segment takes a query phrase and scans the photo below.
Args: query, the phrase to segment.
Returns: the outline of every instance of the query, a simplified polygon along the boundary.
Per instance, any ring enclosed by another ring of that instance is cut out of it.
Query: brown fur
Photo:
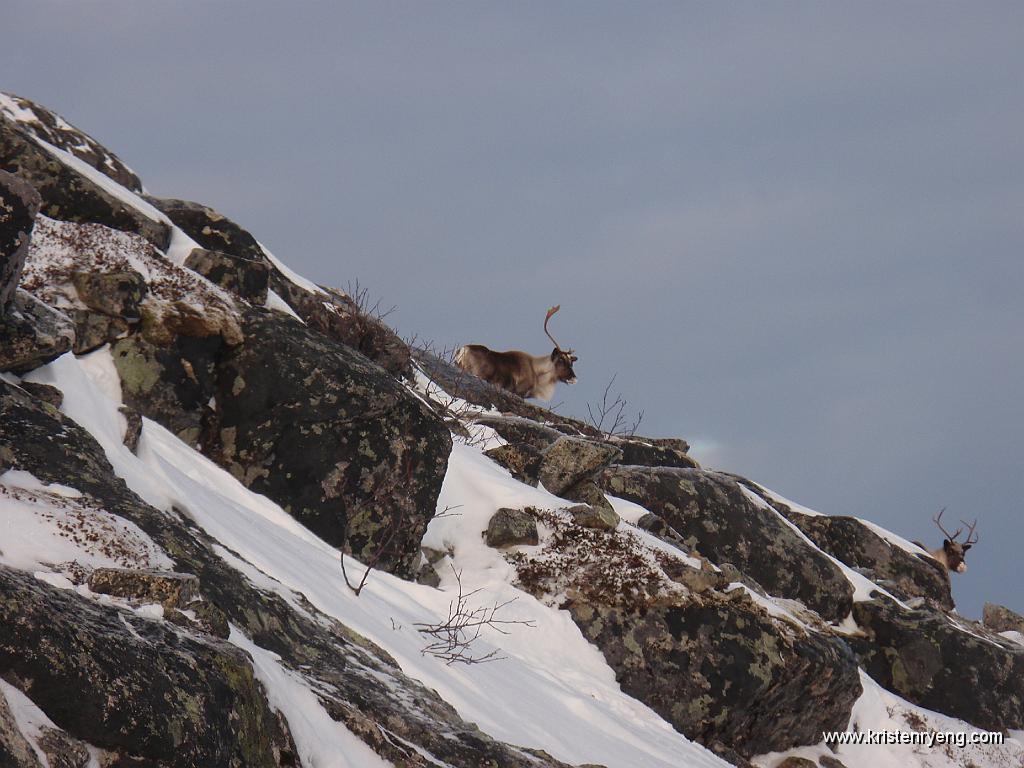
[[[549,356],[533,356],[518,350],[499,352],[478,344],[470,344],[462,347],[456,352],[455,361],[460,368],[486,381],[522,397],[534,397],[547,401],[551,399],[557,380],[570,384],[575,382],[575,375],[572,368],[575,356],[556,347]]]

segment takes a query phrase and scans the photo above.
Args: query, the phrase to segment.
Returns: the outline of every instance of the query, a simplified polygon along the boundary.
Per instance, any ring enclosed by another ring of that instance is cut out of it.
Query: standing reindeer
[[[460,368],[482,379],[525,398],[534,397],[547,401],[551,400],[557,381],[573,384],[576,380],[572,365],[577,359],[572,349],[562,350],[548,330],[548,321],[561,307],[557,305],[548,310],[544,323],[544,332],[555,346],[550,355],[534,356],[518,350],[498,352],[477,344],[471,344],[460,347],[455,354],[455,362]]]
[[[945,537],[941,548],[930,550],[917,542],[913,542],[927,551],[932,557],[943,565],[951,572],[963,573],[968,569],[964,559],[966,553],[978,540],[975,530],[977,520],[970,524],[960,520],[968,529],[967,538],[962,542],[956,541],[964,529],[959,528],[952,534],[946,531],[940,520],[945,510],[945,506],[933,520]]]

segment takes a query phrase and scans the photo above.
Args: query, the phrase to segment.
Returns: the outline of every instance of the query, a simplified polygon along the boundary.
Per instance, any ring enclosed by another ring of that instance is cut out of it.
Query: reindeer
[[[975,530],[977,519],[971,524],[961,521],[968,529],[967,538],[962,542],[956,541],[964,529],[959,528],[952,534],[946,531],[941,522],[941,518],[946,508],[944,506],[933,520],[945,536],[942,547],[932,550],[925,547],[918,542],[913,542],[927,551],[931,557],[943,565],[951,572],[963,573],[968,569],[964,559],[966,553],[978,540]]]
[[[560,308],[560,304],[548,309],[544,324],[545,333],[555,346],[550,355],[534,356],[518,350],[498,352],[476,343],[459,347],[454,358],[457,365],[465,371],[493,384],[525,398],[534,397],[547,401],[551,400],[557,381],[573,384],[576,380],[572,365],[577,359],[572,349],[563,350],[548,331],[548,321]]]

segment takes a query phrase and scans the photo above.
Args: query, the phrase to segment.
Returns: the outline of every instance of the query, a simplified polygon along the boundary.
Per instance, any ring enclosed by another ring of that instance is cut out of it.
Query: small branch
[[[415,623],[416,630],[432,639],[420,652],[424,655],[431,655],[444,661],[448,666],[454,663],[475,664],[502,659],[497,650],[481,655],[474,655],[472,646],[479,637],[484,627],[489,627],[503,634],[510,634],[504,627],[514,625],[536,627],[534,620],[509,620],[498,618],[497,613],[513,602],[516,598],[489,606],[470,608],[469,601],[480,589],[464,592],[461,579],[461,572],[452,567],[458,586],[458,596],[449,605],[448,618],[437,624]]]

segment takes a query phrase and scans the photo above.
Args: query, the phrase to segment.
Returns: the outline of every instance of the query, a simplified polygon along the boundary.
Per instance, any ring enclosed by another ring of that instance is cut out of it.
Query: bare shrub
[[[644,416],[644,410],[640,410],[634,419],[630,420],[626,412],[628,401],[618,392],[612,398],[611,393],[617,374],[614,374],[606,385],[601,401],[587,404],[588,417],[584,420],[591,426],[610,437],[629,437],[635,435]]]
[[[496,649],[480,656],[474,652],[473,645],[480,635],[484,627],[489,627],[505,635],[510,633],[504,627],[516,625],[536,627],[534,620],[510,620],[499,618],[498,613],[517,598],[489,606],[471,607],[470,600],[480,589],[464,592],[460,572],[452,565],[458,588],[458,595],[449,605],[448,617],[440,623],[414,623],[417,630],[431,640],[420,652],[424,655],[429,655],[441,659],[448,665],[455,663],[472,664],[482,663],[503,659]]]

